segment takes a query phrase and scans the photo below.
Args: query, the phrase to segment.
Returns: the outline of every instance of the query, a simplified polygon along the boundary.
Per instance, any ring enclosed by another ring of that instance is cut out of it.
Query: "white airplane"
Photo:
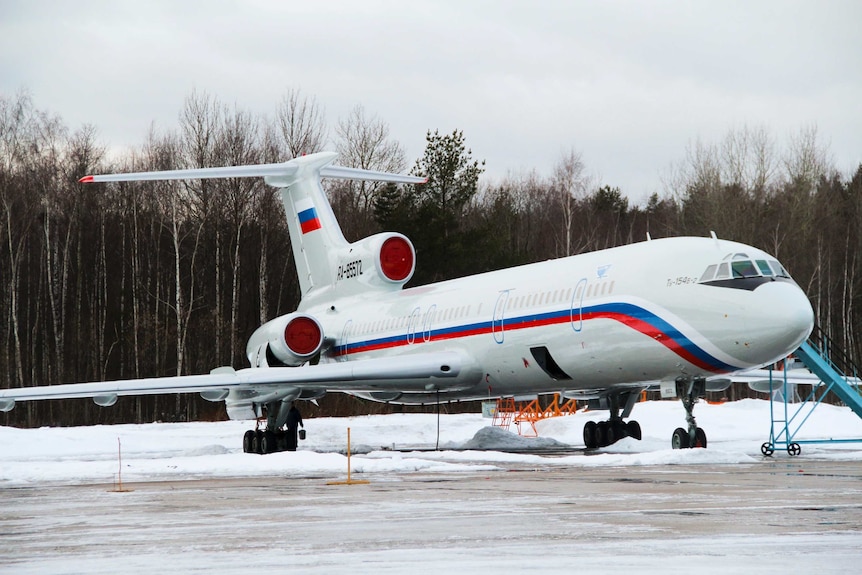
[[[332,166],[335,153],[317,153],[278,164],[88,176],[82,182],[243,177],[264,177],[267,184],[281,189],[302,295],[297,311],[268,321],[251,335],[246,350],[251,368],[216,368],[211,374],[44,386],[0,390],[0,411],[10,411],[17,401],[88,397],[105,407],[124,395],[197,392],[210,401],[225,401],[229,417],[254,419],[266,412],[266,430],[248,430],[243,439],[244,452],[269,452],[283,448],[283,428],[291,401],[316,399],[333,390],[372,400],[404,404],[421,404],[562,392],[563,396],[598,400],[610,413],[609,421],[585,424],[584,441],[588,448],[607,446],[626,436],[641,438],[640,425],[628,418],[642,390],[657,383],[674,389],[682,399],[689,425],[673,432],[673,447],[706,446],[706,436],[693,417],[694,404],[707,391],[727,388],[730,373],[769,365],[796,350],[813,329],[813,312],[809,300],[776,259],[754,247],[715,238],[681,237],[655,240],[405,289],[416,265],[415,250],[405,235],[386,231],[350,244],[345,240],[319,182],[323,177],[419,184],[420,178]]]

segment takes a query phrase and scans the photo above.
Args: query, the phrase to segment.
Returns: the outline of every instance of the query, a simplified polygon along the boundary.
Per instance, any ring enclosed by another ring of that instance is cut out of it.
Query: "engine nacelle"
[[[252,336],[247,347],[247,354],[251,365],[256,367],[301,366],[320,352],[324,341],[323,329],[318,321],[312,316],[301,313],[291,313],[274,319],[261,326]]]
[[[350,291],[350,286],[358,284],[371,287],[389,289],[400,289],[414,274],[416,261],[415,250],[409,239],[400,233],[392,232],[384,232],[360,240],[343,249],[338,253],[334,279],[337,289]]]

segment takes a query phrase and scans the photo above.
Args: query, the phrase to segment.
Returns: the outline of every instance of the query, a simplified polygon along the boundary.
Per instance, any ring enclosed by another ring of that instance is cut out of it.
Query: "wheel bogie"
[[[589,421],[585,423],[583,431],[584,443],[587,449],[592,449],[609,446],[626,437],[633,437],[639,440],[641,439],[641,429],[639,424],[635,421],[631,421],[626,423],[621,420],[598,421]]]

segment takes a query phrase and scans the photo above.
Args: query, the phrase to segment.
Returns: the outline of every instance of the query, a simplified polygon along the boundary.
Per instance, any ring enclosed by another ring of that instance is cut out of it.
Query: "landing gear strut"
[[[676,380],[677,394],[681,399],[686,412],[687,429],[677,427],[672,436],[672,449],[707,448],[707,440],[705,431],[697,426],[693,410],[700,397],[705,397],[706,389],[706,382],[704,378],[680,378]]]
[[[584,445],[589,449],[609,446],[626,437],[632,437],[638,440],[642,438],[641,428],[638,422],[633,420],[624,423],[623,418],[628,417],[641,391],[637,390],[613,394],[607,397],[608,406],[611,416],[609,420],[600,422],[590,421],[585,424],[583,431]],[[624,396],[626,401],[622,416],[620,414],[620,401]]]

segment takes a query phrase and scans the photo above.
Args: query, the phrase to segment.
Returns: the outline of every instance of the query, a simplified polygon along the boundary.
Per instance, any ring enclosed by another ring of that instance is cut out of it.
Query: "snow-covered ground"
[[[628,439],[589,455],[579,452],[556,457],[506,452],[526,448],[583,447],[582,431],[585,421],[606,418],[607,412],[582,413],[538,422],[539,438],[518,437],[514,424],[509,432],[488,428],[490,421],[477,414],[441,415],[438,451],[433,450],[437,442],[437,416],[421,414],[306,419],[307,440],[300,443],[299,451],[257,456],[242,453],[241,440],[249,422],[233,422],[127,425],[29,429],[0,427],[0,487],[53,483],[75,484],[115,482],[118,471],[118,450],[122,452],[122,481],[137,481],[266,476],[339,476],[345,474],[347,429],[351,428],[353,473],[377,476],[419,471],[432,472],[480,471],[522,464],[548,466],[628,466],[674,464],[725,464],[750,463],[761,459],[760,445],[768,439],[770,426],[769,401],[747,400],[719,405],[699,404],[695,412],[700,426],[706,430],[710,444],[707,450],[671,450],[669,441],[674,429],[684,424],[683,411],[678,402],[651,402],[639,404],[633,414],[643,427],[643,441]],[[800,439],[862,438],[862,420],[845,407],[819,405],[796,437]],[[825,458],[862,460],[862,443],[803,445],[802,458]],[[779,446],[775,457],[788,457]]]

